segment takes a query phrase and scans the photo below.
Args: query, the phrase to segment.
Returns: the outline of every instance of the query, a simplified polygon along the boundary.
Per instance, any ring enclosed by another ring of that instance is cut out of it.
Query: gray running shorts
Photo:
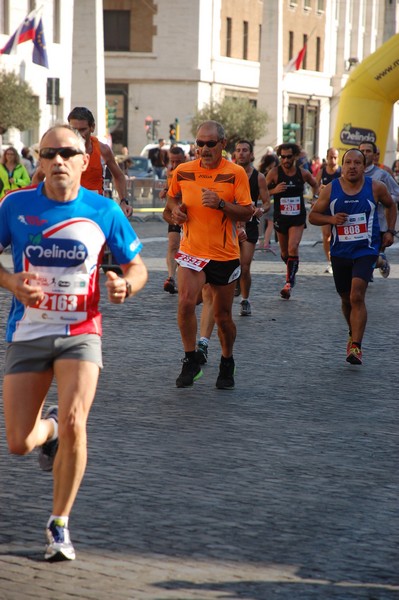
[[[6,350],[5,357],[4,374],[20,373],[27,372],[43,372],[52,368],[54,362],[59,359],[75,359],[83,361],[87,361],[95,363],[99,368],[103,368],[101,337],[96,334],[81,334],[72,336],[47,336],[31,340],[8,343]]]

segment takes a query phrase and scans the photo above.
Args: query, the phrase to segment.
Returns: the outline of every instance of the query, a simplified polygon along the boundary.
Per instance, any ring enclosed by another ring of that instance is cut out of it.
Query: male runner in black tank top
[[[284,143],[279,146],[277,153],[280,158],[281,164],[270,171],[267,176],[266,181],[270,194],[274,196],[274,224],[280,246],[281,258],[287,264],[286,277],[286,284],[280,292],[281,297],[288,300],[295,283],[295,277],[299,264],[299,246],[306,223],[306,211],[303,193],[305,181],[312,187],[314,197],[317,196],[319,187],[315,179],[309,171],[296,166],[296,159],[299,155],[300,149],[298,145],[291,143]]]
[[[248,176],[249,180],[251,197],[255,207],[255,211],[251,220],[244,223],[236,223],[239,228],[240,254],[241,271],[240,282],[241,293],[242,297],[240,305],[240,316],[251,316],[251,307],[248,299],[251,285],[251,277],[250,268],[259,234],[259,219],[263,213],[268,211],[270,207],[270,199],[266,184],[266,180],[263,174],[259,173],[252,165],[254,159],[252,143],[247,140],[239,140],[235,147],[235,151],[236,163],[244,168]],[[262,205],[258,207],[257,205],[260,198]]]

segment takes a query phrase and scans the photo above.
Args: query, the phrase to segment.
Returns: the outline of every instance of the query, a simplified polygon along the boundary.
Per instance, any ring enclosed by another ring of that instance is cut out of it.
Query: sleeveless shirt
[[[103,194],[103,165],[101,159],[100,143],[97,137],[91,136],[92,150],[89,163],[87,170],[82,173],[81,180],[81,185],[87,189],[94,191],[100,194]]]
[[[285,191],[283,192],[273,194],[274,200],[274,218],[278,217],[284,220],[293,217],[303,216],[306,217],[306,209],[303,195],[304,189],[304,181],[299,167],[296,167],[296,172],[292,175],[286,175],[281,166],[278,166],[278,183],[285,182],[287,187]]]
[[[343,225],[332,225],[331,248],[331,255],[343,258],[354,259],[364,256],[379,254],[380,240],[380,229],[378,215],[377,204],[373,196],[372,179],[366,176],[362,189],[356,195],[349,195],[343,190],[339,179],[332,180],[329,210],[331,215],[344,212],[348,215],[347,220]]]

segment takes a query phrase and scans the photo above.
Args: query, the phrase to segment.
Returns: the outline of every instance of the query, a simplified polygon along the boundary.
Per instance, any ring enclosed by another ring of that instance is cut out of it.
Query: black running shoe
[[[171,294],[179,293],[177,288],[176,283],[173,277],[169,277],[165,280],[164,285],[164,291],[168,292]]]
[[[182,361],[183,365],[182,370],[180,374],[176,380],[176,387],[181,388],[191,387],[195,381],[201,377],[203,373],[200,364],[196,361],[185,358]]]
[[[235,371],[235,365],[234,360],[226,361],[222,358],[220,364],[219,370],[219,374],[216,383],[216,387],[219,389],[233,389],[235,385],[234,377]]]
[[[56,439],[47,442],[40,447],[39,451],[39,455],[38,459],[40,468],[44,471],[52,471],[54,461],[56,453],[58,449],[58,436]],[[51,406],[48,410],[44,416],[44,419],[52,419],[58,423],[58,406]]]

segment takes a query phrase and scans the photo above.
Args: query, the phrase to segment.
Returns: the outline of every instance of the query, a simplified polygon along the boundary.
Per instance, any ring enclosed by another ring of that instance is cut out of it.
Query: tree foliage
[[[214,102],[197,111],[192,119],[191,126],[191,130],[194,137],[199,126],[203,121],[210,120],[215,120],[222,124],[225,130],[227,141],[226,150],[233,153],[235,145],[238,140],[243,138],[253,142],[264,135],[267,131],[266,126],[268,119],[267,113],[256,108],[246,98],[237,98],[227,97],[220,103]]]
[[[29,84],[23,81],[14,73],[8,73],[4,71],[0,71],[0,134],[5,132],[9,127],[14,127],[22,131],[24,131],[36,125],[40,117],[40,113],[35,100],[33,91]]]

